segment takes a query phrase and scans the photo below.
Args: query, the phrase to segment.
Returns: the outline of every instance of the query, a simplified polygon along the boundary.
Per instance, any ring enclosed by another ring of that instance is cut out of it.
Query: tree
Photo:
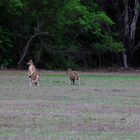
[[[15,35],[13,31],[11,31],[15,29],[14,23],[13,21],[22,14],[20,12],[23,6],[21,1],[19,0],[1,0],[0,3],[0,13],[1,17],[0,24],[0,55],[1,59],[0,61],[1,67],[7,67],[9,65],[14,65],[15,63],[15,61],[11,58],[15,58],[16,55],[15,55],[17,51],[14,46],[13,41],[13,36]]]
[[[132,59],[135,53],[140,47],[140,41],[138,40],[136,40],[136,31],[139,14],[139,9],[140,5],[139,0],[129,1],[131,0],[110,0],[111,9],[107,4],[106,6],[106,1],[101,1],[103,2],[99,4],[102,4],[104,10],[108,13],[111,11],[113,11],[113,14],[116,14],[116,17],[113,16],[115,15],[110,15],[112,19],[116,22],[117,27],[116,30],[119,34],[119,36],[123,43],[124,47],[126,51],[123,54],[122,60],[123,60],[124,67],[128,67],[128,65],[131,65],[132,61]],[[113,6],[113,10],[112,8]]]
[[[0,65],[3,65],[4,62],[8,67],[13,66],[18,64],[19,67],[23,68],[27,59],[33,59],[35,63],[40,67],[46,67],[51,69],[56,68],[61,68],[81,66],[91,66],[91,67],[101,65],[109,60],[109,63],[113,62],[112,55],[117,56],[125,50],[120,40],[123,40],[120,35],[124,37],[121,29],[118,25],[120,24],[124,26],[123,22],[116,24],[118,21],[114,20],[112,14],[109,18],[106,11],[110,9],[107,6],[107,10],[103,11],[98,1],[88,0],[40,0],[42,1],[34,0],[0,0],[0,10],[1,16],[0,25],[0,54],[1,60]],[[122,15],[124,7],[117,6],[121,9],[118,17],[124,18],[125,14]],[[112,5],[113,3],[115,7],[117,1],[112,0]],[[119,27],[119,37],[118,34],[118,30],[113,29]],[[123,1],[118,1],[124,5]],[[103,56],[108,55],[107,58]],[[124,45],[125,41],[122,41]]]
[[[73,61],[78,59],[79,61],[83,61],[84,64],[87,65],[88,61],[89,54],[93,55],[95,54],[99,54],[97,50],[99,50],[97,47],[100,43],[105,45],[100,45],[100,50],[105,50],[107,51],[100,51],[103,52],[114,52],[118,53],[121,49],[122,52],[122,44],[118,41],[114,39],[114,35],[108,30],[109,26],[113,25],[113,23],[111,19],[107,16],[105,12],[103,12],[100,8],[95,2],[91,1],[85,2],[87,1],[73,0],[69,0],[64,2],[59,10],[58,10],[56,18],[57,18],[57,25],[55,30],[53,31],[57,31],[54,33],[56,40],[56,46],[62,46],[54,49],[59,52],[62,50],[60,55],[65,55],[69,60]],[[111,41],[109,41],[112,37],[113,42],[114,46],[113,46]],[[117,48],[113,49],[113,48],[119,46],[117,51]],[[108,39],[108,44],[106,40],[106,39]],[[58,9],[58,7],[56,8],[54,9]],[[106,37],[109,36],[108,38]],[[100,55],[102,54],[101,52]]]

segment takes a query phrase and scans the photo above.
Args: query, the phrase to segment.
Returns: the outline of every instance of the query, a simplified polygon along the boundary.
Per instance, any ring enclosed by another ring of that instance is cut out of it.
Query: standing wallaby
[[[68,76],[71,82],[71,84],[74,84],[72,85],[77,84],[75,83],[77,79],[78,82],[78,85],[80,85],[80,77],[78,73],[79,72],[73,71],[70,69],[68,69],[66,73]]]
[[[32,86],[32,83],[37,84],[35,85],[39,86],[39,77],[40,79],[39,74],[37,71],[35,67],[35,65],[34,65],[32,60],[29,60],[27,64],[28,65],[29,65],[28,71],[28,75],[30,83],[30,86]]]

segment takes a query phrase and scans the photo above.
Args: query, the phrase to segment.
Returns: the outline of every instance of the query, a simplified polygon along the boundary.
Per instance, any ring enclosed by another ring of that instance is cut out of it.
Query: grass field
[[[0,71],[0,140],[139,140],[140,138],[140,75],[136,73],[81,73],[81,86],[73,86],[69,84],[68,78],[62,71],[61,73],[42,71],[41,74],[41,78],[40,87],[28,87],[29,82],[27,76],[27,72],[23,71]]]

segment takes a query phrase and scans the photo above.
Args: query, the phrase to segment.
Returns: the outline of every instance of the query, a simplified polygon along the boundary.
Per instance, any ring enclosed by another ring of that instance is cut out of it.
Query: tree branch
[[[43,33],[36,33],[30,37],[30,38],[27,42],[26,46],[20,59],[18,63],[19,64],[22,62],[26,55],[28,49],[30,45],[30,43],[36,36],[41,35],[47,35],[49,33],[45,32],[41,32]]]

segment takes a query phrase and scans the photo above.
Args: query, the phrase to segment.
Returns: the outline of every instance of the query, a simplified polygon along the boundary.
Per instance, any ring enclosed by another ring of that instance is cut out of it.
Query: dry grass
[[[136,140],[140,139],[140,77],[137,72],[132,74],[106,73],[81,73],[81,86],[73,86],[69,85],[68,77],[62,72],[60,73],[47,72],[45,71],[41,72],[41,83],[40,87],[29,87],[28,79],[25,71],[1,71],[0,76],[0,140],[73,140]]]

